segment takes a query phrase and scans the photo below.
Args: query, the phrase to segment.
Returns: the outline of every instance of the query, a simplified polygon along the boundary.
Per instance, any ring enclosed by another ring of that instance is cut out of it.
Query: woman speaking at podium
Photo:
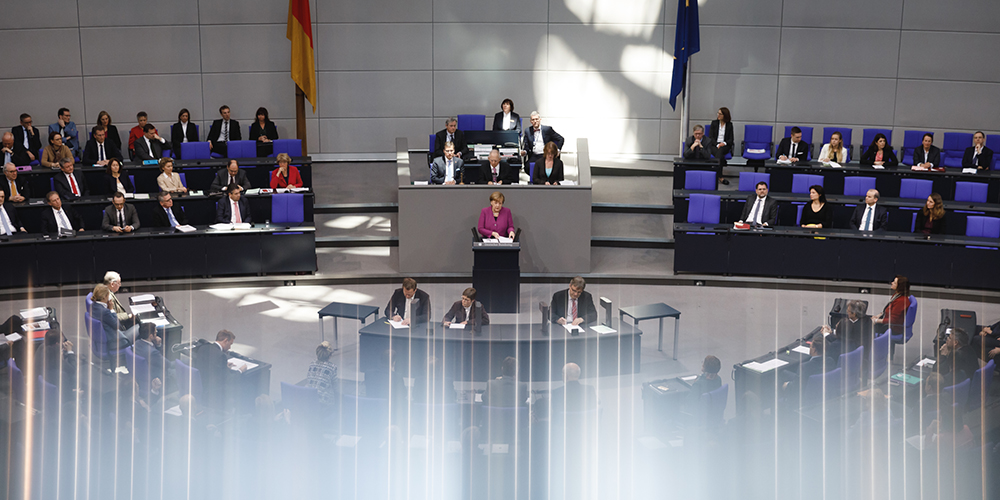
[[[481,236],[485,238],[498,238],[505,235],[512,239],[515,237],[515,229],[512,223],[512,214],[510,210],[503,207],[504,201],[504,196],[501,192],[497,191],[490,194],[490,206],[482,208],[478,224],[478,230]]]

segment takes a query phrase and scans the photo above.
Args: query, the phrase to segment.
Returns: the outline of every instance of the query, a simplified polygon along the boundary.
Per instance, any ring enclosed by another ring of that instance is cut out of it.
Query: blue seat
[[[802,397],[802,405],[806,406],[820,402],[826,399],[836,398],[842,394],[842,374],[844,370],[841,368],[836,368],[825,373],[821,373],[810,376],[806,384],[806,387]]]
[[[254,158],[257,156],[256,141],[248,140],[228,141],[226,146],[227,152],[227,158],[234,158],[238,159],[247,158]]]
[[[185,173],[180,173],[178,174],[183,186],[186,187],[187,187],[186,178]]]
[[[848,353],[840,354],[838,361],[838,366],[844,370],[845,380],[843,386],[848,393],[855,392],[860,388],[861,382],[861,373],[864,351],[864,346],[860,346]]]
[[[278,139],[273,141],[273,150],[271,155],[268,156],[275,157],[281,153],[287,154],[291,157],[299,157],[304,156],[302,150],[302,143],[300,139]]]
[[[904,133],[904,140],[900,152],[899,161],[904,164],[912,165],[913,161],[913,154],[916,148],[921,147],[923,138],[923,136],[929,132],[925,131],[911,130],[906,130]]]
[[[971,381],[966,409],[968,411],[972,411],[981,407],[983,401],[985,400],[989,393],[995,369],[995,360],[991,359],[988,363],[974,373]]]
[[[211,150],[209,146],[209,142],[189,142],[181,144],[181,158],[186,160],[211,159]]]
[[[708,137],[713,137],[710,133],[711,123],[704,126],[706,141]],[[733,155],[732,150],[736,149],[734,144],[732,149],[731,147],[730,152],[726,154],[725,159],[728,160],[732,159]],[[735,130],[734,132],[734,138],[735,136]],[[704,141],[703,144],[707,144]]]
[[[468,131],[481,131],[485,130],[485,115],[479,114],[461,114],[457,116],[459,130]]]
[[[824,178],[822,175],[806,174],[793,174],[792,187],[792,193],[803,194],[809,194],[810,188],[813,185],[818,185],[823,186],[824,182]]]
[[[944,137],[943,144],[941,149],[942,163],[945,167],[961,167],[965,150],[973,145],[973,134],[969,133],[949,132],[945,132]]]
[[[684,190],[716,190],[716,173],[713,171],[688,171],[685,175],[685,179]]]
[[[29,166],[36,166],[40,164],[40,160],[42,157],[44,151],[44,147],[40,149],[39,149],[36,155],[34,160],[29,163]]]
[[[54,178],[50,178],[50,191],[55,191],[54,184]]]
[[[729,383],[725,383],[720,388],[704,394],[700,397],[704,408],[703,421],[708,427],[719,427],[723,425],[724,421],[724,415],[727,404]]]
[[[770,186],[770,173],[746,172],[740,172],[738,187],[738,191],[756,191],[756,185],[760,182],[764,182]]]
[[[341,434],[364,436],[383,436],[389,421],[389,402],[385,398],[363,397],[344,393],[342,397],[341,412]]]
[[[114,362],[119,351],[118,349],[112,350],[108,348],[108,341],[104,331],[104,327],[99,318],[94,318],[89,311],[84,311],[85,325],[90,335],[92,352],[96,358],[103,362]]]
[[[300,193],[276,193],[271,196],[272,200],[271,219],[272,223],[277,224],[301,224],[304,220],[304,210],[303,205],[304,195]]]
[[[812,158],[813,142],[813,127],[799,126],[799,127],[802,132],[802,136],[801,141],[808,145],[808,149],[807,160],[811,161],[813,157]],[[790,137],[793,126],[785,126],[784,137]]]
[[[315,424],[320,415],[320,403],[318,389],[313,387],[298,386],[298,385],[281,382],[281,389],[282,403],[285,409],[288,409],[290,414],[290,422],[293,427],[303,426],[307,428]]]
[[[190,393],[197,401],[201,400],[203,387],[199,370],[188,365],[179,359],[175,359],[174,362],[180,394],[182,396]]]
[[[797,206],[796,207],[797,214],[796,215],[796,220],[795,225],[800,227],[801,223],[801,217],[803,209],[805,205],[804,203],[792,203]]]
[[[695,193],[690,195],[687,219],[688,223],[718,224],[720,220],[720,213],[721,197],[716,195],[702,194]]]
[[[891,149],[892,147],[892,129],[866,128],[863,131],[863,140],[860,147],[867,148],[872,144],[876,135],[880,133],[886,137],[887,143],[887,147]]]
[[[10,391],[11,395],[14,401],[25,403],[26,399],[25,395],[26,387],[22,371],[18,368],[14,359],[12,358],[8,358],[7,363]]]
[[[436,134],[430,134],[429,137],[429,152],[432,153],[434,152],[435,148]]]
[[[145,357],[134,354],[133,365],[129,370],[133,375],[135,381],[138,385],[140,394],[144,396],[149,394],[150,390],[150,383],[152,379],[148,361]]]
[[[916,217],[919,210],[915,210],[912,215],[911,220],[911,226],[910,231],[911,233],[915,232],[915,227]]]
[[[992,160],[991,169],[993,170],[997,169],[997,164],[1000,159],[1000,135],[996,134],[992,134],[986,137],[985,145],[993,151],[994,155]]]
[[[823,144],[828,144],[833,133],[836,132],[840,132],[842,136],[844,146],[847,151],[847,158],[849,163],[853,156],[852,129],[843,127],[824,127],[823,140]]]
[[[37,375],[37,398],[35,405],[42,413],[44,425],[48,426],[58,423],[61,411],[60,398],[60,394],[57,386],[44,380],[43,375]]]
[[[949,404],[955,405],[964,410],[967,404],[970,390],[970,379],[965,379],[965,380],[952,386],[946,387],[941,390],[941,399],[940,399],[942,406]]]
[[[93,292],[91,292],[86,295],[85,300],[85,312],[90,313],[92,312],[93,299],[92,301]],[[89,330],[88,333],[89,335]]]
[[[933,186],[933,181],[924,179],[915,179],[905,178],[901,180],[900,187],[900,198],[915,199],[925,199],[932,194]]]
[[[771,152],[773,148],[773,127],[770,125],[759,125],[747,124],[745,127],[741,150],[741,154],[745,159],[752,160],[765,160],[771,157]],[[757,153],[749,152],[750,149],[760,149],[764,152]]]
[[[986,203],[988,191],[988,184],[984,183],[957,181],[954,199],[956,201],[965,201],[977,203]]]
[[[904,332],[893,332],[891,328],[887,330],[890,340],[890,360],[894,357],[895,345],[900,344],[904,344],[910,340],[913,336],[913,327],[915,320],[917,309],[917,301],[914,295],[909,295],[909,305],[906,312],[904,322]]]
[[[975,216],[967,216],[966,236],[975,237],[996,238],[1000,238],[1000,218],[995,217]]]
[[[889,363],[889,332],[885,332],[874,339],[872,345],[870,379],[875,380],[885,372]]]
[[[870,189],[876,189],[876,178],[872,177],[858,176],[848,176],[844,178],[844,196],[865,196]]]

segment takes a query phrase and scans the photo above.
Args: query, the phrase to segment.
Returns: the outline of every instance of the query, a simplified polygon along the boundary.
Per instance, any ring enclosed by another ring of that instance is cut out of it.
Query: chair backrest
[[[273,152],[269,156],[274,157],[281,153],[287,154],[291,157],[298,157],[303,156],[302,147],[302,143],[300,139],[278,139],[273,141]]]
[[[271,222],[277,224],[301,224],[304,220],[304,195],[300,193],[274,193],[272,196],[272,203]]]
[[[89,312],[85,311],[85,325],[90,335],[91,341],[92,353],[98,358],[102,360],[108,358],[107,340],[104,331],[103,323],[99,319],[92,316]]]
[[[824,127],[823,136],[823,143],[825,144],[829,143],[833,133],[836,132],[840,132],[842,136],[844,146],[850,151],[852,147],[852,129],[847,127]]]
[[[188,365],[179,359],[176,359],[174,362],[180,394],[182,396],[188,394],[192,394],[197,402],[201,399],[203,387],[199,370]]]
[[[792,193],[804,194],[808,194],[812,185],[818,185],[823,186],[824,182],[824,178],[822,175],[806,174],[793,174],[792,185]]]
[[[975,237],[1000,238],[1000,218],[995,217],[975,216],[967,216],[966,236]]]
[[[718,224],[720,221],[720,215],[721,197],[714,195],[694,193],[690,195],[687,220],[688,223]]]
[[[825,373],[816,374],[809,377],[803,397],[803,404],[812,403],[836,397],[842,393],[841,386],[843,369],[838,367]]]
[[[907,340],[913,336],[913,326],[915,322],[918,305],[918,301],[913,294],[908,297],[909,305],[906,312],[904,322],[904,326]]]
[[[800,227],[801,223],[801,217],[803,209],[805,205],[802,203],[794,203],[796,206],[796,220],[795,225]]]
[[[945,132],[942,147],[942,164],[947,167],[961,167],[965,150],[973,145],[972,139],[973,133]]]
[[[46,381],[42,375],[38,375],[36,380],[38,385],[36,390],[39,397],[35,404],[36,408],[42,411],[44,417],[47,422],[51,422],[54,420],[47,417],[58,417],[60,412],[60,394],[57,386]]]
[[[125,365],[129,372],[130,373],[134,373],[134,363],[136,356],[133,351],[131,347],[126,347],[124,350]]]
[[[228,158],[254,158],[257,156],[256,149],[256,141],[246,140],[228,141],[226,145],[227,155]]]
[[[186,178],[186,177],[185,173],[180,173],[178,174],[181,182],[184,187],[187,187]]]
[[[900,198],[917,199],[926,199],[932,193],[933,187],[933,181],[925,179],[915,179],[905,178],[901,180],[900,187]]]
[[[430,134],[429,137],[429,150],[432,154],[435,150],[436,134]]]
[[[54,185],[54,177],[49,179],[50,183],[50,191],[54,191],[55,190]]]
[[[889,346],[889,333],[885,332],[874,339],[872,344],[871,363],[871,372],[870,379],[876,379],[885,371],[888,366]]]
[[[514,444],[519,433],[526,431],[529,425],[528,412],[528,407],[524,406],[516,407],[504,407],[484,406],[487,419],[487,424],[489,428],[488,436],[491,443],[499,443]]]
[[[916,148],[921,146],[924,134],[930,133],[928,131],[912,130],[906,130],[904,133],[904,139],[902,147],[900,149],[900,154],[899,161],[905,164],[912,164],[913,160],[913,153]]]
[[[129,179],[132,186],[132,190],[133,194],[136,193],[135,182],[135,176],[133,175],[129,175]]]
[[[211,150],[208,142],[187,142],[181,144],[181,157],[185,160],[210,159],[211,155]]]
[[[281,382],[281,393],[283,406],[291,412],[291,423],[293,426],[304,425],[308,426],[314,424],[319,417],[320,410],[319,394],[317,388],[294,385],[285,382]]]
[[[991,169],[997,169],[997,164],[1000,159],[1000,135],[996,134],[987,135],[985,144],[988,148],[994,152]]]
[[[860,346],[848,353],[840,354],[838,362],[838,366],[844,369],[845,382],[844,386],[847,392],[854,392],[860,387],[861,379],[861,370],[864,350],[864,346]]]
[[[967,379],[957,384],[949,387],[942,388],[942,407],[944,403],[958,405],[959,408],[965,408],[969,397],[970,381],[971,380]]]
[[[876,188],[876,178],[872,177],[858,176],[848,176],[844,178],[844,196],[865,196],[868,190]]]
[[[133,356],[133,364],[129,369],[130,373],[132,373],[135,381],[138,385],[140,394],[144,396],[148,394],[150,390],[150,383],[152,379],[150,374],[149,363],[145,357],[135,354]],[[162,378],[160,382],[164,382]]]
[[[988,189],[988,183],[958,181],[956,184],[955,195],[954,197],[955,201],[965,201],[977,203],[984,203],[987,201]]]
[[[699,171],[687,171],[685,174],[685,179],[684,190],[715,190],[716,186],[716,173],[713,171]]]
[[[479,114],[461,114],[457,116],[459,130],[468,131],[481,131],[485,130],[485,115]]]
[[[702,395],[702,401],[706,403],[704,407],[705,409],[704,420],[707,425],[712,426],[718,426],[724,423],[724,413],[727,405],[728,395],[728,382],[717,389]]]
[[[86,295],[85,300],[85,312],[89,313],[92,312],[93,298],[92,300],[93,294],[93,292],[91,292]],[[89,330],[88,333],[89,335]]]
[[[361,436],[377,434],[384,434],[389,421],[389,401],[384,398],[363,397],[349,394],[344,394],[342,398],[341,413],[341,433]]]
[[[743,140],[746,144],[746,148],[768,148],[773,142],[773,125],[746,124],[745,127]]]
[[[892,129],[870,128],[865,128],[863,131],[863,140],[860,146],[863,148],[868,148],[877,134],[881,133],[886,136],[887,143],[887,147],[891,148],[892,144]]]
[[[7,364],[11,395],[14,400],[22,403],[26,402],[25,393],[26,388],[23,373],[17,366],[15,360],[12,358],[8,358]]]
[[[975,371],[971,381],[968,398],[967,411],[971,411],[980,407],[988,395],[990,390],[995,368],[995,360],[991,359],[988,363],[981,368]]]
[[[770,173],[748,172],[740,172],[738,188],[739,191],[747,191],[751,192],[756,190],[756,184],[763,181],[770,186]]]

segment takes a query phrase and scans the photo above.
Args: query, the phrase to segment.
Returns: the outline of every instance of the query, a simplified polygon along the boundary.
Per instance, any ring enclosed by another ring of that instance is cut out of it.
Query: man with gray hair
[[[458,122],[456,117],[449,117],[446,121],[446,125],[444,129],[436,133],[434,147],[433,158],[444,156],[444,150],[445,144],[449,142],[453,143],[455,150],[455,156],[462,159],[463,153],[467,150],[467,145],[463,131],[457,129]]]
[[[582,277],[576,276],[571,281],[568,289],[558,291],[553,295],[551,303],[551,317],[553,322],[563,325],[570,324],[582,327],[598,322],[598,314],[591,294],[585,291],[586,283]]]
[[[683,152],[684,159],[711,160],[711,154],[709,150],[702,142],[704,138],[704,127],[701,125],[695,125],[691,136],[687,140],[685,144],[687,146]]]
[[[130,340],[134,340],[138,325],[136,318],[123,305],[119,300],[116,295],[121,286],[121,277],[119,273],[114,271],[109,271],[105,274],[103,282],[108,288],[110,292],[111,310],[117,315],[119,322],[119,329],[125,332],[126,337]]]
[[[551,127],[542,125],[540,115],[537,111],[532,111],[530,118],[530,127],[524,130],[522,138],[522,156],[527,156],[529,162],[535,162],[543,156],[545,145],[550,142],[554,143],[561,152],[564,144],[564,138]]]
[[[8,163],[4,165],[4,177],[2,187],[8,201],[16,203],[20,203],[26,201],[30,196],[30,189],[24,179],[18,179],[18,170],[14,163]]]
[[[5,132],[0,139],[0,158],[2,158],[2,164],[13,163],[17,163],[16,152],[15,154],[14,135],[10,132]],[[22,166],[28,163],[21,162]]]
[[[564,385],[550,392],[550,417],[567,412],[577,412],[595,409],[598,405],[598,399],[596,389],[592,386],[580,384],[581,369],[579,365],[571,362],[566,364],[563,368]]]
[[[63,157],[59,162],[61,173],[55,174],[53,178],[55,190],[63,201],[74,201],[89,194],[85,179],[81,172],[75,172],[75,160],[71,157]]]

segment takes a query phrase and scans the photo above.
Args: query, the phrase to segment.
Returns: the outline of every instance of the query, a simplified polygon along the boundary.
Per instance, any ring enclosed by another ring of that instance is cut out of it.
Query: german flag
[[[302,91],[312,105],[314,114],[316,111],[316,96],[317,90],[313,43],[311,28],[311,20],[309,4],[309,0],[289,0],[289,11],[286,37],[291,41],[291,77]]]

